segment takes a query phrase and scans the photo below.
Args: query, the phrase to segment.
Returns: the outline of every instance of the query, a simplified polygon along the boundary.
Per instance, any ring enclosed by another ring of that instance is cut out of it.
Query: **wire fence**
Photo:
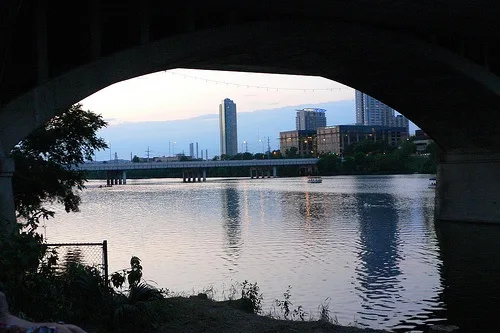
[[[55,250],[58,256],[58,264],[56,269],[63,270],[70,264],[76,262],[84,265],[101,267],[103,276],[107,282],[109,273],[108,268],[108,257],[107,240],[105,240],[101,243],[61,243],[47,244],[47,253],[53,250]]]

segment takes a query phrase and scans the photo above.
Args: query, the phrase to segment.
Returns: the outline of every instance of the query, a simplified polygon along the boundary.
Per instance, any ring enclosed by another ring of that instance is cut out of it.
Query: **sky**
[[[85,110],[90,110],[103,116],[108,123],[108,127],[99,133],[112,147],[108,151],[96,153],[95,160],[110,160],[110,152],[117,153],[118,158],[129,159],[131,154],[146,157],[144,152],[152,147],[152,156],[162,156],[172,151],[170,147],[175,140],[177,147],[177,152],[189,149],[189,142],[200,141],[205,143],[204,148],[210,149],[210,157],[218,154],[218,127],[216,119],[199,119],[211,115],[218,115],[218,106],[224,98],[230,98],[236,103],[238,115],[259,110],[258,115],[264,122],[268,113],[270,121],[279,122],[285,118],[273,118],[270,113],[285,107],[315,105],[326,103],[354,100],[355,90],[339,83],[325,78],[309,76],[250,73],[184,69],[180,68],[138,77],[111,85],[87,97],[80,102]],[[327,110],[327,125],[344,124],[338,114],[348,113],[349,123],[354,123],[355,111],[353,105],[352,109]],[[238,124],[238,132],[249,129],[243,126],[256,126],[254,119]],[[284,130],[294,130],[294,114],[288,119]],[[259,136],[278,137],[280,132],[264,133],[260,132]],[[195,136],[203,131],[202,126],[207,126],[205,136]],[[333,117],[329,118],[328,114],[337,114],[337,119]],[[410,133],[416,127],[410,123]],[[294,113],[291,108],[286,115]],[[269,130],[278,128],[266,126]],[[259,133],[259,128],[251,130]]]
[[[147,75],[124,81],[107,87],[89,96],[80,102],[84,109],[101,114],[111,125],[126,122],[176,120],[185,119],[208,114],[218,114],[218,106],[224,98],[231,98],[237,105],[238,112],[250,112],[256,110],[276,108],[286,106],[304,104],[314,104],[333,101],[349,100],[354,98],[354,89],[331,80],[319,77],[270,74],[231,72],[184,69],[175,69]]]

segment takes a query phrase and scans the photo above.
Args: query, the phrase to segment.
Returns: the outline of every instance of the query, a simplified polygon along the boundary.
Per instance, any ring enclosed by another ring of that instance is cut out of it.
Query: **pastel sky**
[[[190,118],[207,114],[218,114],[218,106],[223,98],[232,98],[237,104],[238,112],[248,112],[256,110],[276,108],[286,106],[304,104],[313,104],[332,101],[349,100],[354,99],[354,89],[325,78],[304,76],[252,73],[230,72],[183,69],[175,69],[143,76],[117,83],[99,91],[81,101],[84,109],[93,111],[102,115],[111,125],[124,122],[177,120]]]

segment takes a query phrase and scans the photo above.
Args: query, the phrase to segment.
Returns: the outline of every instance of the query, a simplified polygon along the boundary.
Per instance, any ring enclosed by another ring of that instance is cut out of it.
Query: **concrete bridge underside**
[[[500,222],[500,137],[496,133],[500,118],[500,4],[484,0],[468,1],[444,0],[439,2],[387,1],[382,3],[371,1],[319,1],[313,4],[294,5],[286,1],[253,1],[245,4],[220,0],[202,3],[185,1],[172,6],[168,1],[124,1],[94,0],[78,3],[76,11],[74,2],[60,3],[43,0],[5,0],[0,5],[0,220],[12,221],[14,217],[10,179],[13,168],[8,158],[10,149],[32,131],[58,112],[111,84],[142,75],[172,68],[192,68],[322,76],[364,91],[401,112],[435,139],[441,149],[436,200],[436,218],[450,220]]]

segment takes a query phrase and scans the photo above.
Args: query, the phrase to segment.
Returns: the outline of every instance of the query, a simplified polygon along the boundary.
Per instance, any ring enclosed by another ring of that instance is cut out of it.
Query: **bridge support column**
[[[204,168],[202,172],[203,172],[203,182],[206,182],[206,169]]]
[[[436,219],[455,221],[500,223],[500,153],[488,154],[468,153],[464,154],[452,153],[443,153],[439,158],[437,170],[437,181],[435,215]]]
[[[273,178],[276,178],[277,176],[277,167],[275,166],[273,166]]]
[[[122,179],[123,185],[126,185],[127,180],[126,175],[126,171],[122,171]]]
[[[182,172],[183,182],[186,183],[186,172],[184,169]]]
[[[11,233],[15,232],[16,222],[16,216],[13,192],[12,183],[12,178],[15,168],[13,159],[9,158],[0,158],[0,233]]]

